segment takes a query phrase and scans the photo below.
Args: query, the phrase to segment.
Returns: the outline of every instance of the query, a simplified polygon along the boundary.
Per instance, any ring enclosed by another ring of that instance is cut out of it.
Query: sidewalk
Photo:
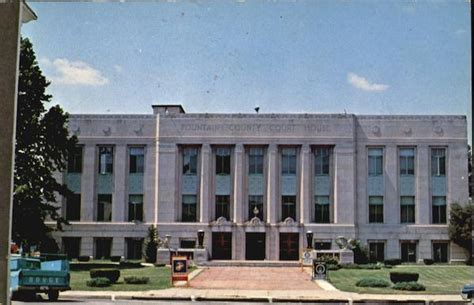
[[[338,301],[345,302],[376,301],[385,302],[389,301],[416,302],[462,302],[463,300],[460,295],[433,295],[419,294],[415,295],[387,294],[360,294],[348,292],[319,290],[292,290],[290,286],[287,290],[247,290],[213,289],[175,288],[138,292],[96,291],[69,291],[61,293],[60,298],[89,299],[126,299],[149,300],[170,300],[215,301],[249,301],[272,302],[319,301]]]

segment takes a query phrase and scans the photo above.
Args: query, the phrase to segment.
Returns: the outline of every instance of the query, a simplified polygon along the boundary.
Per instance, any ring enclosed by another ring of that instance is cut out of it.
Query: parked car
[[[473,298],[474,294],[474,284],[466,284],[461,291],[461,296],[464,298],[462,299],[471,300]]]
[[[51,301],[57,300],[60,291],[70,290],[70,284],[69,263],[65,255],[42,255],[38,257],[23,257],[19,255],[12,255],[10,263],[10,288],[14,298],[22,295],[33,296],[37,293],[46,293]]]

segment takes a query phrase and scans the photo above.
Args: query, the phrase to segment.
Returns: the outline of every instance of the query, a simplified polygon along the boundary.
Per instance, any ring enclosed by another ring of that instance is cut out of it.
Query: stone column
[[[234,222],[239,224],[243,222],[243,206],[244,200],[243,196],[244,190],[244,178],[243,174],[244,170],[244,149],[242,144],[238,144],[235,146],[234,157],[234,185],[233,190],[234,194],[233,199],[234,197],[233,204],[233,216]]]
[[[334,150],[335,168],[335,182],[334,195],[335,199],[334,204],[334,223],[351,224],[355,223],[356,208],[355,201],[355,154],[354,147],[351,142],[347,144],[336,145]]]
[[[178,148],[175,143],[165,143],[158,143],[158,168],[159,166],[158,176],[159,189],[158,196],[158,222],[175,222],[177,218],[176,206],[177,194],[177,176],[176,161]]]
[[[300,223],[304,224],[310,222],[311,211],[310,207],[311,197],[311,174],[312,170],[310,164],[310,149],[309,145],[305,144],[302,148],[301,153],[301,171],[300,192]]]
[[[125,239],[122,237],[113,237],[112,245],[111,256],[124,256],[125,258]]]
[[[417,257],[418,263],[423,263],[423,259],[431,259],[432,257],[431,241],[428,239],[420,239],[418,245],[418,253]]]
[[[278,188],[279,178],[278,165],[278,155],[277,146],[274,144],[270,144],[268,148],[268,171],[267,194],[267,222],[274,225],[277,221],[278,209],[279,209],[278,202]]]
[[[450,205],[455,202],[464,205],[468,202],[468,177],[467,156],[467,147],[465,142],[463,143],[456,143],[450,144],[447,150],[446,166],[447,168],[447,189],[446,200],[448,205],[447,212],[449,216]]]
[[[94,205],[96,201],[95,180],[97,171],[96,154],[96,146],[93,144],[87,144],[84,146],[83,169],[81,187],[81,221],[91,222],[95,220],[94,209],[95,211]]]
[[[209,144],[203,144],[201,150],[201,158],[200,181],[200,222],[205,223],[209,223],[210,219],[210,202],[211,202],[210,198],[211,194],[210,189],[210,176],[211,160],[212,156],[211,152],[211,148]]]
[[[384,183],[385,187],[384,210],[384,222],[388,224],[398,224],[400,221],[400,207],[398,189],[398,178],[399,174],[398,170],[398,162],[397,145],[387,145],[384,150],[384,161],[385,166],[384,170],[385,176]],[[398,257],[399,253],[395,256]],[[387,249],[388,247],[389,243],[388,242]],[[398,250],[398,243],[397,248]]]
[[[127,193],[127,165],[128,161],[127,154],[127,146],[124,144],[116,145],[115,150],[116,150],[114,164],[114,192],[112,204],[112,222],[125,222],[125,212],[127,209],[128,202]]]
[[[429,147],[426,145],[419,145],[416,150],[417,152],[415,175],[416,175],[416,193],[415,202],[416,206],[415,211],[415,223],[420,224],[429,224],[431,219],[430,198],[430,167],[431,167],[429,155]],[[421,254],[422,245],[420,240],[420,259],[429,257],[422,257]]]
[[[158,183],[157,179],[158,177],[157,160],[157,142],[147,144],[145,152],[144,185],[144,210],[143,221],[147,223],[157,223],[158,203],[157,192]]]
[[[400,249],[400,244],[398,239],[388,239],[387,241],[386,248],[387,252],[386,255],[386,259],[397,259],[401,258]]]

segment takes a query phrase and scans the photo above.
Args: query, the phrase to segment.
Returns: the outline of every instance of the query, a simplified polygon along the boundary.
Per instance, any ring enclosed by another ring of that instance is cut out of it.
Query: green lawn
[[[330,282],[337,288],[344,291],[364,293],[407,293],[411,294],[416,293],[421,294],[425,293],[432,294],[459,294],[463,286],[468,283],[473,282],[474,276],[474,267],[462,265],[433,265],[429,266],[421,265],[401,265],[390,269],[372,270],[348,269],[342,269],[328,272]],[[418,282],[422,284],[426,287],[426,291],[416,292],[402,291],[393,289],[389,287],[383,288],[358,287],[355,285],[358,280],[364,277],[370,277],[384,279],[390,282],[389,271],[398,271],[415,272],[419,273],[419,278]]]
[[[120,269],[121,275],[117,283],[105,288],[89,287],[86,285],[86,281],[90,279],[90,275],[88,270],[80,271],[71,271],[71,286],[72,290],[105,291],[103,290],[112,291],[135,291],[154,290],[168,288],[170,287],[170,267],[144,267],[142,268],[134,268]],[[148,277],[150,280],[148,284],[142,285],[124,284],[124,278],[129,276]]]

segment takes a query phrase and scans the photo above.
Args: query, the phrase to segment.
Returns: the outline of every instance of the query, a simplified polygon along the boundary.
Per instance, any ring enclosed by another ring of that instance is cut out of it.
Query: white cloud
[[[49,77],[53,84],[74,85],[97,86],[102,86],[108,84],[109,80],[101,74],[99,70],[95,69],[85,62],[79,61],[70,61],[64,58],[58,58],[51,62],[48,58],[45,58],[40,59],[40,63],[51,70]]]
[[[347,82],[356,88],[357,88],[364,91],[378,92],[387,90],[389,87],[388,85],[384,84],[371,83],[365,78],[354,73],[350,72],[349,72],[347,76]]]

